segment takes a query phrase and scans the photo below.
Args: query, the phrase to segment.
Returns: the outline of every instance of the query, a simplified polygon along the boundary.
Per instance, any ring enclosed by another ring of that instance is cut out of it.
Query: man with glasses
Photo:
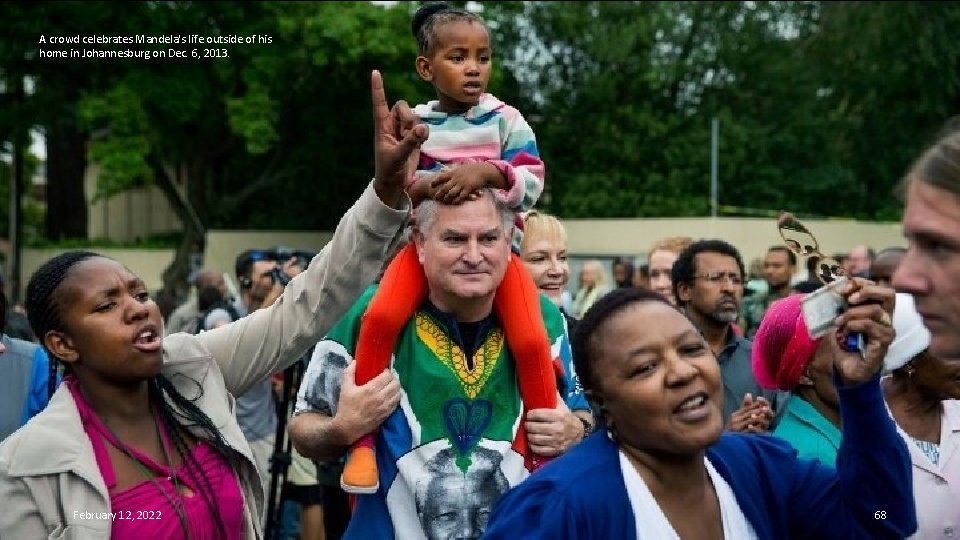
[[[733,324],[738,320],[743,295],[745,270],[740,253],[735,247],[722,240],[699,240],[684,249],[672,267],[673,290],[680,307],[703,335],[719,361],[724,391],[723,414],[728,430],[759,433],[771,430],[782,412],[788,393],[763,389],[754,378],[751,361],[752,342],[734,332]]]

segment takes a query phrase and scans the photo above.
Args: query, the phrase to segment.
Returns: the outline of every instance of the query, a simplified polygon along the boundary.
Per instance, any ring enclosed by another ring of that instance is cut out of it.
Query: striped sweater
[[[543,190],[545,175],[545,167],[539,156],[534,133],[519,111],[490,94],[484,94],[479,103],[464,114],[449,114],[438,111],[438,100],[416,106],[414,112],[430,129],[429,139],[422,145],[417,180],[421,180],[420,173],[439,171],[445,165],[478,161],[486,161],[495,165],[507,180],[508,189],[498,190],[498,195],[518,214],[529,210],[535,205]],[[522,221],[518,220],[518,225],[522,226]],[[519,242],[515,236],[515,246]]]

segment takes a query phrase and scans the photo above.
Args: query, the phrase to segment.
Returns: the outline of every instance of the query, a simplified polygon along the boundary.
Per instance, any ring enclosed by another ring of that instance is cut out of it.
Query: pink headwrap
[[[793,294],[772,303],[764,315],[760,325],[753,339],[752,356],[752,367],[756,379],[761,386],[768,389],[793,390],[799,382],[819,345],[820,339],[811,339],[801,312],[800,302],[805,295]]]

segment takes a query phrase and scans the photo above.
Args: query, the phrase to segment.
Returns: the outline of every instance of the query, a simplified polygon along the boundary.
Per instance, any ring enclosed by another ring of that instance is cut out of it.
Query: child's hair
[[[476,22],[486,27],[485,21],[478,15],[462,9],[452,7],[442,2],[423,4],[417,11],[413,17],[411,25],[412,32],[416,39],[420,56],[426,56],[431,52],[435,42],[437,28],[446,23],[458,21]]]

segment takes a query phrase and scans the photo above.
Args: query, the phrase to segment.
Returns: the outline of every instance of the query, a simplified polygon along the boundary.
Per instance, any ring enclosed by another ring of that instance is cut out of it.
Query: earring
[[[606,429],[606,435],[612,442],[617,443],[618,441],[617,432],[614,421],[606,414],[606,409],[601,406],[601,418],[603,419]]]
[[[905,373],[906,373],[908,377],[912,377],[915,371],[912,361],[907,363],[904,367]]]
[[[614,424],[612,422],[607,424],[606,435],[610,441],[618,444],[618,438]]]

